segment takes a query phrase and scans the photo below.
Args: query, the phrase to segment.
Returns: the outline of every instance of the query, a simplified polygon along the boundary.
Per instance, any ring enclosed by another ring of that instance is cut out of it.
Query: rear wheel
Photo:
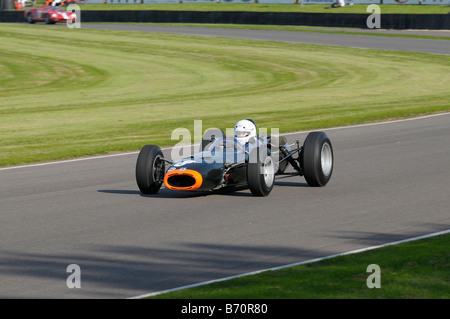
[[[141,150],[138,156],[136,166],[136,178],[137,184],[140,190],[144,194],[153,194],[157,193],[162,185],[164,177],[165,171],[165,163],[163,159],[163,154],[159,146],[153,145],[145,145]]]
[[[268,154],[267,149],[261,149],[257,147],[253,149],[250,153],[249,157],[249,161],[247,165],[247,182],[251,192],[255,196],[267,196],[271,191],[274,185],[275,175],[275,164],[271,156]]]
[[[27,21],[29,24],[33,24],[34,22],[32,16],[31,12],[30,14],[29,12],[27,15]]]
[[[332,145],[330,140],[324,132],[310,132],[304,142],[302,153],[302,163],[304,176],[309,186],[318,187],[325,186],[330,180],[333,170],[334,158]]]

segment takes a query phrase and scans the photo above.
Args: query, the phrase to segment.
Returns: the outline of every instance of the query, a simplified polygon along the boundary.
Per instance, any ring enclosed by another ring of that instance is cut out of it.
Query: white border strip
[[[96,156],[79,158],[67,160],[48,162],[16,166],[12,166],[0,168],[0,171],[10,170],[15,169],[35,167],[76,162],[89,160],[100,159],[130,155],[138,154],[140,151],[135,151],[131,152],[119,153],[113,154]],[[445,113],[440,113],[429,115],[411,118],[380,122],[353,125],[349,126],[342,126],[338,127],[321,129],[323,131],[327,131],[334,130],[355,128],[389,124],[417,120],[424,119],[441,116],[450,115],[450,111]],[[307,131],[301,131],[279,134],[282,136],[286,136],[304,133],[311,131],[311,130]],[[167,148],[162,148],[162,150],[168,150],[174,147],[165,147]]]
[[[106,155],[88,157],[66,160],[50,162],[31,164],[17,166],[13,166],[0,168],[0,171],[24,168],[35,167],[51,165],[69,163],[83,161],[97,159],[113,157],[124,156],[124,155],[137,154],[140,152],[138,151],[134,151],[136,152],[121,153]]]
[[[450,112],[446,112],[444,113],[440,113],[428,115],[417,117],[401,119],[397,120],[387,121],[369,123],[363,124],[359,124],[348,126],[343,126],[320,129],[323,131],[327,131],[344,129],[351,128],[365,127],[381,125],[403,122],[418,120],[447,115],[450,115]],[[281,136],[285,136],[297,134],[310,132],[311,130],[307,131],[303,131],[288,133],[280,133]]]
[[[238,278],[258,274],[263,272],[280,270],[282,269],[316,262],[341,256],[359,253],[367,251],[385,247],[404,243],[413,241],[437,236],[450,233],[450,229],[438,232],[424,235],[407,239],[388,243],[364,248],[350,251],[314,259],[304,261],[271,268],[256,271],[242,274],[199,283],[184,286],[180,287],[156,292],[133,297],[126,299],[139,299],[153,296],[185,289],[197,287]]]

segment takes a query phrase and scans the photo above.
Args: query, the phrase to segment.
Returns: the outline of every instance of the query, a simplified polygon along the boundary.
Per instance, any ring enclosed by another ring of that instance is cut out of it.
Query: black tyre
[[[163,159],[163,154],[159,146],[153,145],[145,145],[141,150],[138,156],[136,166],[136,178],[137,184],[140,190],[144,194],[153,194],[157,193],[162,185],[164,177],[165,171],[165,162]]]
[[[205,151],[212,142],[212,137],[215,136],[215,138],[220,138],[218,137],[225,139],[226,135],[225,134],[222,130],[216,129],[210,129],[206,131],[202,138],[200,149],[201,152]]]
[[[323,132],[310,132],[304,142],[302,154],[302,163],[304,176],[309,186],[318,187],[325,186],[330,180],[333,170],[334,161],[333,150],[331,142],[327,135]]]
[[[48,24],[54,24],[54,22],[52,22],[49,15],[47,14],[45,14],[44,19],[45,23]]]
[[[251,192],[255,196],[267,196],[271,191],[274,185],[275,177],[275,164],[273,159],[268,153],[266,148],[262,149],[257,147],[250,152],[249,161],[247,165],[247,182]]]
[[[32,18],[32,14],[30,13],[28,13],[27,16],[27,22],[30,24],[34,24],[34,22]]]

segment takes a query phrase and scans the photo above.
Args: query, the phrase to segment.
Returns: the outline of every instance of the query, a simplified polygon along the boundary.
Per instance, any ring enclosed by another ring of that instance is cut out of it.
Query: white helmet
[[[241,120],[236,123],[236,124],[234,128],[234,135],[236,139],[240,144],[244,146],[249,142],[250,138],[258,136],[257,135],[257,131],[255,123],[251,120]]]

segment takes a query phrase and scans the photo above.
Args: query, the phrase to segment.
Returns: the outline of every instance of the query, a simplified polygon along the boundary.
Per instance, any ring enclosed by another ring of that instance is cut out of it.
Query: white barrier
[[[141,2],[141,0],[107,0],[107,3],[112,4],[140,4]],[[88,0],[87,2],[88,4],[97,3],[104,3],[104,0]]]
[[[153,3],[168,3],[166,4],[173,3],[179,3],[179,0],[145,0],[142,2],[146,4]]]
[[[450,1],[448,0],[422,0],[421,3],[423,5],[446,5],[446,4],[450,5]]]
[[[258,0],[258,3],[263,4],[295,4],[295,0]],[[300,3],[300,0],[297,2]]]
[[[154,4],[158,3],[161,4],[186,3],[248,3],[271,4],[301,4],[299,3],[308,4],[331,4],[337,1],[334,0],[106,0],[107,3],[114,4],[141,4],[139,3]],[[382,4],[380,3],[387,4],[399,5],[403,4],[416,5],[420,4],[425,5],[443,5],[450,4],[450,0],[346,0],[346,5],[357,4]],[[105,3],[105,0],[85,0],[84,4],[96,4]]]
[[[400,4],[417,5],[419,4],[419,0],[383,0],[383,4],[395,4],[399,5]]]
[[[306,4],[331,4],[337,1],[333,0],[303,0],[303,3]],[[300,4],[300,0],[298,1]]]
[[[381,2],[381,0],[348,0],[348,1],[346,0],[346,4],[350,5],[351,4],[380,4]]]
[[[346,5],[357,4],[380,4],[381,2],[381,0],[345,0]],[[306,4],[331,4],[337,1],[333,0],[303,0],[303,3]],[[301,0],[298,0],[298,2],[299,4]],[[386,0],[384,0],[383,2],[384,4]]]
[[[252,0],[220,0],[221,3],[253,3],[256,1]]]
[[[216,0],[182,0],[182,3],[215,3],[218,1]]]

